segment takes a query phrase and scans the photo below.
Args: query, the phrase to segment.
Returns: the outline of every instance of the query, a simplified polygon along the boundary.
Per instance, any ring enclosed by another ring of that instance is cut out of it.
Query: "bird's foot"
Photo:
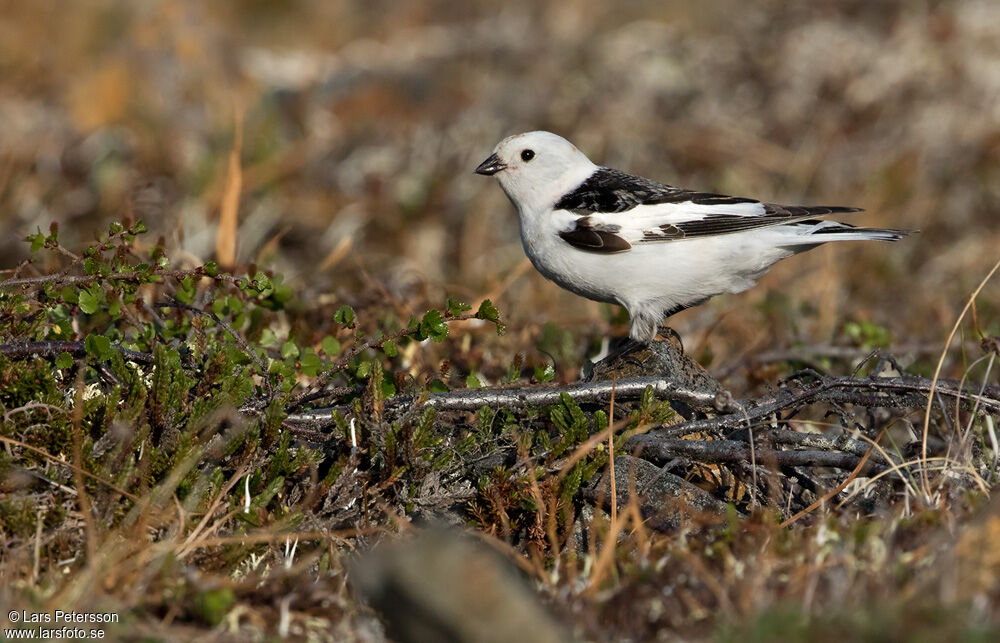
[[[599,361],[603,363],[610,363],[620,361],[637,353],[647,347],[647,344],[635,340],[631,338],[626,338],[605,356]],[[638,362],[637,358],[631,361]]]
[[[684,350],[683,343],[679,333],[669,326],[663,325],[658,327],[656,340],[661,340],[671,341],[677,344],[682,351]]]

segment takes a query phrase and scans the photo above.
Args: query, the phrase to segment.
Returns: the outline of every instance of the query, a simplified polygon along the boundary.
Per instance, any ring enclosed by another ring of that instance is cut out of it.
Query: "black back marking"
[[[601,167],[575,189],[565,195],[555,204],[554,209],[567,210],[578,214],[626,212],[640,205],[691,202],[702,205],[717,205],[747,203],[757,203],[753,199],[687,190],[660,183],[613,169]]]

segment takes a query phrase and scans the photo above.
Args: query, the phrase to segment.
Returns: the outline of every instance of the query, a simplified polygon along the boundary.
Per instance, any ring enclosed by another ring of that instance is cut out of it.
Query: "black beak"
[[[507,167],[500,159],[496,153],[493,153],[475,169],[475,173],[488,176],[494,175]]]

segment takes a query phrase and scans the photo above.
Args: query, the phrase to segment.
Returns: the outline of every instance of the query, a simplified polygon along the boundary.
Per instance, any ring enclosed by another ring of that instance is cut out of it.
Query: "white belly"
[[[636,244],[627,252],[605,253],[580,250],[560,238],[556,229],[546,230],[544,225],[525,225],[522,219],[521,234],[525,252],[539,272],[565,289],[592,300],[621,304],[630,309],[658,306],[663,310],[693,304],[720,293],[745,291],[772,263],[792,253],[775,247],[759,236],[739,234],[656,243]]]

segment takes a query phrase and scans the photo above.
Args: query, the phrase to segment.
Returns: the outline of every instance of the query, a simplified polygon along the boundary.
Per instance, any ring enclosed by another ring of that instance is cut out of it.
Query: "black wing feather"
[[[579,186],[565,195],[555,204],[554,209],[570,211],[583,216],[577,225],[577,229],[560,236],[573,235],[572,244],[583,249],[618,252],[625,248],[606,250],[608,246],[629,245],[623,238],[613,235],[620,243],[604,238],[608,233],[594,229],[585,219],[588,214],[626,212],[642,205],[690,202],[699,205],[727,205],[745,203],[760,203],[754,199],[682,189],[609,168],[598,169]],[[712,214],[698,220],[663,225],[644,234],[643,241],[666,241],[687,238],[727,234],[776,225],[800,222],[813,217],[839,213],[859,212],[858,208],[835,206],[786,206],[774,204],[764,204],[764,214],[757,216],[745,216],[726,214]]]
[[[571,211],[578,214],[607,213],[625,212],[641,205],[690,202],[703,205],[716,205],[746,203],[757,203],[754,199],[688,190],[664,184],[617,170],[601,167],[575,189],[562,197],[555,205],[554,209]]]
[[[615,253],[627,251],[632,247],[628,241],[616,234],[619,226],[594,227],[587,216],[577,219],[574,229],[560,232],[559,236],[569,244],[579,249],[593,252],[608,253]]]

